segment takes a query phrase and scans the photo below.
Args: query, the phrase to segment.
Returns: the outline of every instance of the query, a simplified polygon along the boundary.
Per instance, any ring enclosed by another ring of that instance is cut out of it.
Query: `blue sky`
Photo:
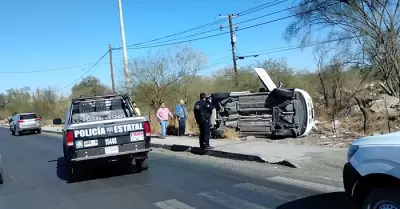
[[[7,89],[27,86],[33,89],[51,86],[61,88],[71,83],[80,77],[90,65],[82,66],[82,64],[93,63],[108,50],[108,43],[118,48],[121,44],[117,0],[70,0],[66,1],[42,0],[14,0],[10,1],[2,0],[0,4],[0,41],[2,48],[0,52],[0,93]],[[122,0],[127,44],[132,44],[172,34],[220,19],[217,14],[237,13],[273,0],[204,0],[200,1],[190,0]],[[282,35],[290,20],[285,20],[237,32],[237,51],[239,55],[248,52],[297,45],[297,42],[288,43],[282,39]],[[231,56],[229,34],[218,37],[191,42],[192,47],[209,55],[209,61],[214,64],[216,60]],[[311,49],[304,49],[275,53],[263,56],[257,59],[280,58],[285,58],[290,66],[298,70],[306,69],[313,70],[315,66]],[[110,85],[109,60],[107,56],[94,70],[86,75],[96,75],[105,83]],[[276,11],[290,6],[286,3],[234,19],[234,23],[239,22]],[[122,51],[113,51],[113,59],[117,85],[122,84]],[[289,15],[286,12],[239,25],[239,29]],[[148,54],[148,49],[128,50],[128,57],[142,56]],[[206,72],[212,72],[223,66],[231,65],[232,61],[215,65]],[[245,65],[255,61],[254,57],[238,61],[239,66]],[[188,35],[220,27],[215,25],[208,28],[183,35]],[[50,70],[46,72],[34,73],[9,73],[7,72],[39,71]],[[71,91],[69,86],[58,92],[66,94]],[[199,36],[211,35],[220,31]],[[61,70],[52,69],[69,68]]]

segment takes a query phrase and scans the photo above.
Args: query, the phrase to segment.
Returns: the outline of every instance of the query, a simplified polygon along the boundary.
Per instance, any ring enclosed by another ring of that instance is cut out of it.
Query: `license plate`
[[[96,140],[86,140],[88,141],[84,141],[84,147],[89,147],[98,146],[98,141]]]
[[[138,132],[131,132],[130,135],[131,142],[142,141],[144,140],[144,135],[142,131]]]
[[[117,146],[108,146],[110,147],[105,147],[105,154],[112,154],[119,153],[119,147]]]

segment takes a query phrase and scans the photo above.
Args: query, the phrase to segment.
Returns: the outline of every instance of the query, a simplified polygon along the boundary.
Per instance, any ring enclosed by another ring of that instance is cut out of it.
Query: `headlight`
[[[347,159],[349,162],[351,158],[355,153],[356,153],[359,148],[359,145],[351,145],[348,150]]]

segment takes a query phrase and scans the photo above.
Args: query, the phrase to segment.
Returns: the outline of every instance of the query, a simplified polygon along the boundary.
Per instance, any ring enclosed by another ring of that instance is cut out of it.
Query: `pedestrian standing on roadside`
[[[138,108],[136,103],[134,101],[133,104],[132,103],[135,112],[136,114],[136,116],[141,116],[141,113],[139,108]]]
[[[201,93],[200,96],[200,100],[195,103],[194,108],[194,114],[195,118],[200,130],[200,134],[199,138],[200,148],[204,150],[209,150],[214,148],[210,146],[209,140],[210,136],[210,126],[211,126],[210,122],[212,110],[212,105],[210,97],[207,97],[205,93]]]
[[[157,117],[160,123],[161,129],[161,137],[159,138],[165,138],[166,136],[166,131],[168,123],[169,117],[173,118],[173,116],[169,109],[166,107],[164,102],[161,102],[160,108],[158,110],[156,114]]]
[[[180,103],[176,105],[175,113],[177,117],[179,125],[179,130],[178,135],[180,136],[184,136],[185,134],[185,129],[187,117],[187,109],[184,100],[180,100]]]

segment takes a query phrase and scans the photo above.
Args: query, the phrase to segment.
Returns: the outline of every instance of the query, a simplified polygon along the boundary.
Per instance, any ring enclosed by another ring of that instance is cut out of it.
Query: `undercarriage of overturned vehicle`
[[[240,92],[221,92],[211,94],[213,109],[211,124],[212,126],[211,133],[214,138],[221,137],[227,128],[234,129],[239,132],[239,136],[245,136],[266,137],[280,139],[278,138],[298,137],[307,135],[310,131],[312,126],[314,126],[314,111],[312,101],[308,93],[300,89],[284,89],[275,87],[267,74],[269,81],[264,79],[260,76],[265,86],[260,92],[252,92],[248,91]]]

